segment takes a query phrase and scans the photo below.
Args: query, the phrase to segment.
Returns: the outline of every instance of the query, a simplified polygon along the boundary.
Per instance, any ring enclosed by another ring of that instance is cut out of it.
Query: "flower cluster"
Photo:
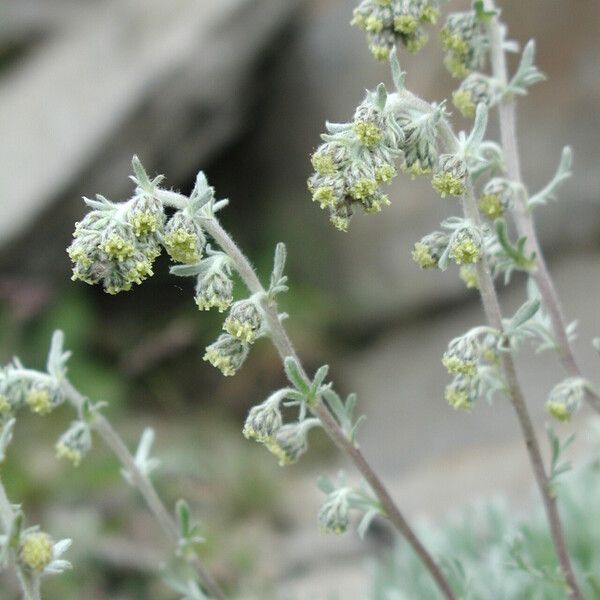
[[[329,133],[322,136],[325,142],[316,150],[311,159],[315,172],[307,181],[313,199],[321,208],[329,210],[331,222],[340,230],[346,231],[355,208],[359,206],[367,213],[379,212],[383,206],[389,204],[389,200],[379,187],[384,184],[389,184],[396,174],[394,162],[400,154],[404,135],[393,111],[386,107],[387,95],[383,89],[369,94],[356,110],[352,122],[340,125],[328,125]]]
[[[153,274],[152,267],[153,262],[160,253],[160,246],[165,218],[161,202],[140,191],[133,198],[123,203],[113,203],[99,195],[96,200],[85,199],[86,204],[92,209],[75,227],[74,240],[67,250],[73,264],[73,280],[81,280],[89,284],[102,283],[106,293],[113,294],[130,290],[133,284],[139,284],[145,279]]]
[[[446,52],[444,63],[451,75],[458,78],[466,77],[472,71],[480,67],[489,47],[487,36],[482,23],[475,11],[449,13],[446,22],[440,33],[443,48]]]
[[[197,264],[202,256],[206,241],[197,217],[198,207],[213,199],[213,189],[209,188],[204,178],[199,178],[193,193],[199,200],[180,207],[168,218],[158,185],[163,177],[149,179],[138,159],[134,157],[133,162],[135,189],[133,196],[127,201],[114,203],[99,195],[96,200],[84,199],[90,210],[80,222],[76,223],[73,242],[67,250],[73,264],[73,280],[78,279],[90,284],[102,283],[106,292],[112,294],[130,290],[134,284],[140,284],[147,278],[153,275],[152,264],[164,248],[174,262],[186,264]]]
[[[498,350],[499,337],[496,332],[486,327],[477,327],[451,341],[442,359],[442,363],[450,374],[454,376],[453,381],[446,387],[445,396],[448,403],[455,409],[470,410],[481,394],[486,378],[482,376],[491,369],[495,370],[498,365],[499,348]]]
[[[392,49],[400,43],[411,52],[417,52],[426,44],[428,37],[423,28],[424,24],[436,22],[439,15],[439,0],[363,0],[353,13],[352,24],[357,26],[364,30],[367,34],[370,49],[377,60],[386,60],[389,56]]]
[[[21,364],[16,361],[0,369],[0,424],[4,423],[15,416],[19,409],[26,406],[34,413],[42,416],[48,414],[55,408],[64,402],[65,397],[60,385],[60,381],[50,375],[23,368]]]
[[[234,302],[223,324],[223,329],[226,333],[221,334],[217,340],[206,348],[204,359],[220,370],[226,376],[233,376],[242,365],[248,355],[250,346],[259,337],[265,333],[265,322],[263,310],[259,296],[255,295],[250,298]]]
[[[458,265],[472,265],[478,262],[485,252],[486,238],[482,230],[465,219],[454,218],[446,220],[442,225],[450,232],[435,231],[427,235],[414,245],[412,256],[413,260],[423,269],[439,268],[445,270],[450,258]]]
[[[273,393],[262,403],[251,408],[246,419],[243,429],[243,435],[247,438],[263,444],[278,460],[280,467],[295,463],[308,450],[308,442],[307,435],[309,430],[320,424],[318,419],[306,418],[306,409],[302,402],[299,416],[296,422],[284,424],[280,406],[286,399],[295,397],[295,391],[289,388],[284,388]],[[298,400],[286,404],[299,404]]]
[[[328,133],[322,136],[324,142],[311,157],[315,171],[308,181],[308,187],[314,200],[324,209],[329,209],[331,222],[340,230],[346,231],[356,206],[368,213],[379,212],[382,207],[389,204],[389,199],[381,190],[382,184],[389,184],[397,173],[395,161],[402,158],[401,168],[413,176],[429,173],[438,168],[437,125],[443,113],[443,106],[431,106],[425,111],[407,107],[397,107],[382,85],[374,92],[369,92],[357,109],[352,122],[344,124],[328,124]],[[447,169],[457,178],[461,176],[459,166],[447,164]],[[439,181],[439,185],[445,190],[449,185],[447,178]],[[440,169],[440,174],[444,169],[444,162]],[[457,191],[454,184],[452,191]]]
[[[546,409],[548,413],[558,420],[564,422],[569,421],[579,408],[584,398],[587,391],[588,382],[582,378],[570,377],[557,384],[550,392],[546,405]]]

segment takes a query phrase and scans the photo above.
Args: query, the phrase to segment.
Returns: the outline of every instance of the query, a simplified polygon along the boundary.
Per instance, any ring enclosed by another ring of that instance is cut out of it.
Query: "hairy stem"
[[[455,595],[441,570],[431,555],[423,545],[395,503],[386,487],[370,465],[357,445],[347,437],[321,398],[320,397],[311,409],[313,413],[321,422],[325,431],[339,449],[347,454],[355,466],[372,488],[391,523],[406,540],[422,561],[446,599],[454,599]],[[206,232],[211,235],[224,252],[232,259],[239,274],[250,291],[266,298],[266,291],[260,282],[250,262],[215,218],[202,220],[202,225]],[[293,357],[297,362],[305,382],[309,384],[310,380],[281,321],[275,302],[265,303],[264,307],[273,343],[283,361],[288,357]]]
[[[91,426],[103,440],[106,445],[114,454],[131,477],[132,484],[137,488],[150,510],[157,520],[172,544],[176,545],[179,539],[179,530],[176,522],[157,493],[149,477],[138,468],[134,458],[121,438],[106,418],[97,412],[94,416]],[[204,564],[199,558],[195,557],[191,562],[198,573],[205,588],[212,597],[218,600],[225,600],[226,596]],[[79,411],[86,398],[68,381],[63,381],[63,389],[68,399]]]
[[[552,492],[549,480],[546,473],[540,448],[524,396],[519,383],[512,354],[508,348],[509,344],[503,327],[501,310],[486,256],[476,263],[480,292],[485,312],[490,325],[500,332],[506,343],[507,351],[501,353],[501,359],[507,392],[517,416],[537,485],[541,494],[555,549],[569,589],[569,597],[573,600],[582,600],[583,598],[576,581],[570,560],[555,497]],[[466,217],[480,226],[480,219],[472,187],[469,182],[463,201],[463,209]]]
[[[567,374],[572,377],[582,377],[581,371],[577,364],[571,343],[568,336],[560,300],[540,246],[532,214],[527,204],[528,200],[524,187],[520,186],[521,190],[511,213],[520,236],[526,237],[528,250],[536,255],[536,264],[530,275],[536,283],[552,324],[557,346],[557,353],[560,361]],[[507,95],[498,103],[501,142],[504,153],[507,175],[513,181],[522,183],[522,178],[516,124],[516,104],[514,95]],[[491,63],[494,76],[504,89],[508,80],[508,72],[503,42],[503,32],[498,16],[494,16],[491,20],[488,28],[490,40]],[[600,412],[600,397],[591,390],[587,390],[586,397],[589,403],[596,411]],[[496,10],[495,0],[485,0],[488,10]]]

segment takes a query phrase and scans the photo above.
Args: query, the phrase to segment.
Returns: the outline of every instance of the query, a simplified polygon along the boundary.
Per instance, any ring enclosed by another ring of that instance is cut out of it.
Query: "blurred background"
[[[380,215],[354,219],[349,234],[338,233],[310,200],[305,184],[324,121],[348,121],[365,90],[390,79],[387,67],[373,62],[361,32],[348,27],[354,2],[339,0],[3,0],[0,7],[0,357],[3,364],[16,354],[29,366],[42,368],[52,329],[61,328],[74,355],[69,366],[73,383],[92,398],[108,401],[107,413],[133,449],[144,427],[156,426],[156,452],[163,461],[155,483],[171,506],[180,495],[189,500],[207,535],[205,554],[215,573],[231,588],[257,598],[364,598],[370,585],[369,564],[392,544],[389,532],[377,523],[363,544],[353,533],[342,539],[319,536],[315,517],[322,496],[314,483],[320,474],[334,475],[345,464],[319,432],[311,438],[311,453],[298,465],[284,470],[262,449],[239,434],[247,409],[283,383],[280,362],[267,342],[258,343],[238,376],[225,379],[202,360],[203,348],[219,334],[221,318],[195,310],[191,281],[171,278],[163,256],[154,276],[134,291],[113,297],[71,279],[66,249],[75,223],[85,212],[81,197],[101,193],[114,201],[130,196],[130,157],[136,152],[150,173],[165,173],[168,185],[188,193],[198,170],[205,170],[219,197],[232,200],[221,219],[266,278],[276,241],[288,244],[291,291],[281,300],[293,339],[311,371],[326,362],[340,392],[358,391],[361,411],[369,415],[361,439],[365,452],[385,477],[402,507],[414,518],[436,519],[483,495],[503,494],[523,510],[532,498],[531,480],[513,416],[504,402],[482,403],[469,415],[454,413],[442,399],[447,377],[439,360],[449,339],[482,322],[477,295],[465,290],[456,273],[421,272],[410,260],[411,245],[457,209],[452,201],[440,201],[427,182],[398,177],[391,192],[392,205]],[[519,110],[522,155],[527,183],[534,192],[550,179],[565,143],[574,147],[575,176],[562,191],[560,202],[538,213],[542,237],[568,317],[579,321],[578,355],[587,375],[598,370],[588,342],[600,332],[597,300],[600,295],[600,111],[600,4],[594,0],[503,2],[503,14],[514,40],[538,39],[537,63],[550,79],[534,88]],[[46,584],[46,598],[175,599],[154,574],[166,551],[140,500],[122,483],[116,463],[98,441],[86,464],[76,470],[54,459],[53,443],[73,417],[64,407],[48,417],[23,416],[2,475],[12,499],[23,503],[29,517],[57,536],[74,537],[73,571]],[[433,31],[430,42],[418,56],[400,55],[410,88],[432,101],[448,98],[456,85],[442,66],[439,43]],[[521,374],[537,423],[542,423],[544,397],[561,376],[553,356],[526,357],[527,367]],[[501,296],[508,314],[523,302],[522,279]],[[3,600],[16,597],[11,578],[0,579]],[[585,437],[585,415],[571,427]],[[457,128],[470,126],[455,115]]]

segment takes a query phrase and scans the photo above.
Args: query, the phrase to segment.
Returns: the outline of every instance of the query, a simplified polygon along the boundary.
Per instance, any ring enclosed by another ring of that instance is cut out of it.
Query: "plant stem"
[[[557,507],[556,497],[552,493],[550,483],[546,473],[540,448],[524,396],[519,383],[512,354],[509,348],[509,343],[503,327],[501,310],[488,263],[485,254],[476,264],[480,293],[487,318],[491,326],[499,331],[508,349],[500,354],[508,394],[518,419],[536,482],[542,498],[556,552],[569,588],[569,597],[573,600],[582,600],[583,598],[574,575]],[[463,200],[463,208],[466,217],[479,226],[480,219],[471,183],[469,181]]]
[[[10,535],[13,523],[16,516],[14,509],[7,496],[2,480],[0,478],[0,521],[7,536]],[[15,562],[14,567],[21,589],[23,596],[23,600],[41,600],[39,582],[35,585],[27,576],[19,564]]]
[[[134,458],[119,435],[114,429],[110,423],[103,415],[96,413],[92,421],[91,426],[103,440],[106,445],[118,459],[131,477],[131,481],[141,494],[148,507],[159,523],[173,545],[176,545],[179,539],[179,533],[176,521],[166,508],[163,502],[157,493],[149,477],[138,468]],[[225,600],[226,596],[214,578],[200,559],[196,556],[191,562],[197,571],[206,590],[217,600]],[[86,398],[66,379],[63,383],[63,388],[68,400],[73,404],[76,409],[80,410]]]
[[[581,371],[577,364],[571,343],[568,336],[560,300],[540,246],[532,213],[527,204],[528,198],[524,187],[520,186],[520,191],[512,211],[513,218],[519,235],[527,238],[528,251],[536,255],[536,263],[530,274],[536,283],[552,324],[556,340],[558,357],[566,373],[572,377],[582,377]],[[513,182],[522,183],[522,178],[516,126],[516,104],[514,95],[505,95],[498,104],[501,142],[504,153],[507,175]],[[508,72],[503,42],[503,32],[497,15],[491,19],[488,29],[489,33],[492,70],[494,77],[504,89],[508,81]],[[596,411],[600,412],[600,396],[588,389],[586,396],[589,403]],[[496,10],[495,0],[485,0],[487,10]]]
[[[326,432],[338,448],[347,454],[357,469],[372,488],[391,523],[406,540],[424,564],[445,598],[454,599],[455,595],[441,570],[431,555],[423,545],[395,503],[386,487],[366,459],[357,445],[347,437],[321,398],[318,398],[316,404],[310,409],[321,422]],[[216,219],[202,219],[202,226],[232,260],[239,274],[251,293],[260,295],[266,299],[266,292],[249,261]],[[306,383],[310,385],[310,379],[304,369],[279,315],[276,302],[264,303],[265,312],[273,343],[283,362],[288,357],[294,358],[299,366],[302,376]]]

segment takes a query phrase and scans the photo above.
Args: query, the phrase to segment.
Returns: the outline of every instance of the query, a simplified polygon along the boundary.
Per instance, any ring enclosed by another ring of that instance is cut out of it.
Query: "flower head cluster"
[[[453,93],[452,98],[453,103],[463,116],[471,118],[475,116],[476,109],[477,105],[481,103],[489,108],[495,100],[494,89],[490,78],[478,72],[473,72],[466,77],[461,83],[458,89]]]
[[[370,49],[377,60],[386,60],[394,47],[399,43],[412,52],[417,52],[426,44],[428,37],[422,26],[428,23],[435,23],[439,15],[438,0],[363,0],[358,7],[354,10],[352,24],[357,26],[364,30],[367,34]]]
[[[84,199],[92,209],[75,227],[74,239],[67,251],[73,263],[73,280],[78,279],[90,284],[102,283],[106,292],[113,294],[131,289],[134,283],[139,284],[145,279],[153,274],[152,263],[160,253],[160,241],[165,220],[161,202],[138,190],[135,196],[125,203],[113,203],[100,196],[95,201]]]
[[[204,177],[199,177],[189,202],[180,207],[167,219],[161,194],[165,192],[158,187],[162,176],[151,181],[136,157],[133,158],[133,166],[136,176],[132,178],[137,185],[132,197],[127,201],[116,203],[98,195],[96,200],[84,199],[90,210],[80,222],[76,223],[73,241],[67,250],[73,264],[73,280],[78,279],[90,284],[102,283],[106,292],[112,294],[130,290],[134,284],[140,284],[147,278],[153,275],[152,264],[164,248],[174,262],[193,265],[200,261],[206,241],[197,216],[200,207],[213,200],[214,190],[209,187]]]
[[[586,394],[588,385],[587,381],[581,378],[570,377],[557,384],[551,391],[546,404],[546,409],[548,413],[558,420],[564,422],[569,421],[579,408]]]
[[[4,368],[0,368],[0,424],[13,417],[21,407],[27,406],[33,413],[43,416],[48,414],[55,408],[64,402],[64,394],[57,379],[47,374],[22,368],[20,364],[15,362]]]
[[[232,306],[223,324],[223,329],[226,333],[220,335],[218,339],[206,348],[204,359],[220,370],[226,376],[233,376],[243,364],[249,353],[250,346],[259,337],[265,333],[264,315],[259,296],[255,295],[249,298],[235,302]]]
[[[492,220],[502,217],[505,211],[513,206],[514,198],[514,188],[510,181],[503,178],[497,177],[490,180],[485,186],[482,194],[479,200],[479,209],[486,217]]]
[[[452,407],[456,409],[470,410],[475,402],[481,394],[483,382],[482,373],[489,369],[488,364],[494,368],[497,367],[498,353],[497,355],[498,335],[487,328],[477,327],[464,334],[450,341],[447,351],[443,354],[442,363],[450,374],[454,376],[453,381],[446,387],[445,398]]]
[[[389,204],[389,198],[380,190],[382,184],[389,184],[396,174],[394,161],[400,154],[404,137],[393,111],[386,106],[387,93],[381,89],[374,93],[368,93],[366,98],[357,108],[352,122],[340,125],[328,125],[329,133],[322,136],[325,142],[314,153],[311,160],[315,171],[307,183],[313,199],[321,208],[329,210],[331,222],[340,230],[346,231],[356,206],[368,213],[379,212],[383,206]]]
[[[444,63],[452,76],[458,78],[467,76],[472,71],[480,67],[488,48],[488,41],[482,24],[474,10],[465,12],[457,12],[449,14],[445,24],[441,31],[442,46],[446,52]]]
[[[251,439],[263,444],[278,460],[280,467],[295,463],[308,450],[308,441],[307,434],[312,428],[320,424],[320,420],[313,418],[306,418],[306,408],[304,402],[297,399],[289,404],[301,405],[298,421],[290,423],[284,423],[281,411],[281,406],[285,399],[295,397],[295,390],[284,388],[273,393],[262,403],[251,408],[244,423],[243,434],[247,439]]]

